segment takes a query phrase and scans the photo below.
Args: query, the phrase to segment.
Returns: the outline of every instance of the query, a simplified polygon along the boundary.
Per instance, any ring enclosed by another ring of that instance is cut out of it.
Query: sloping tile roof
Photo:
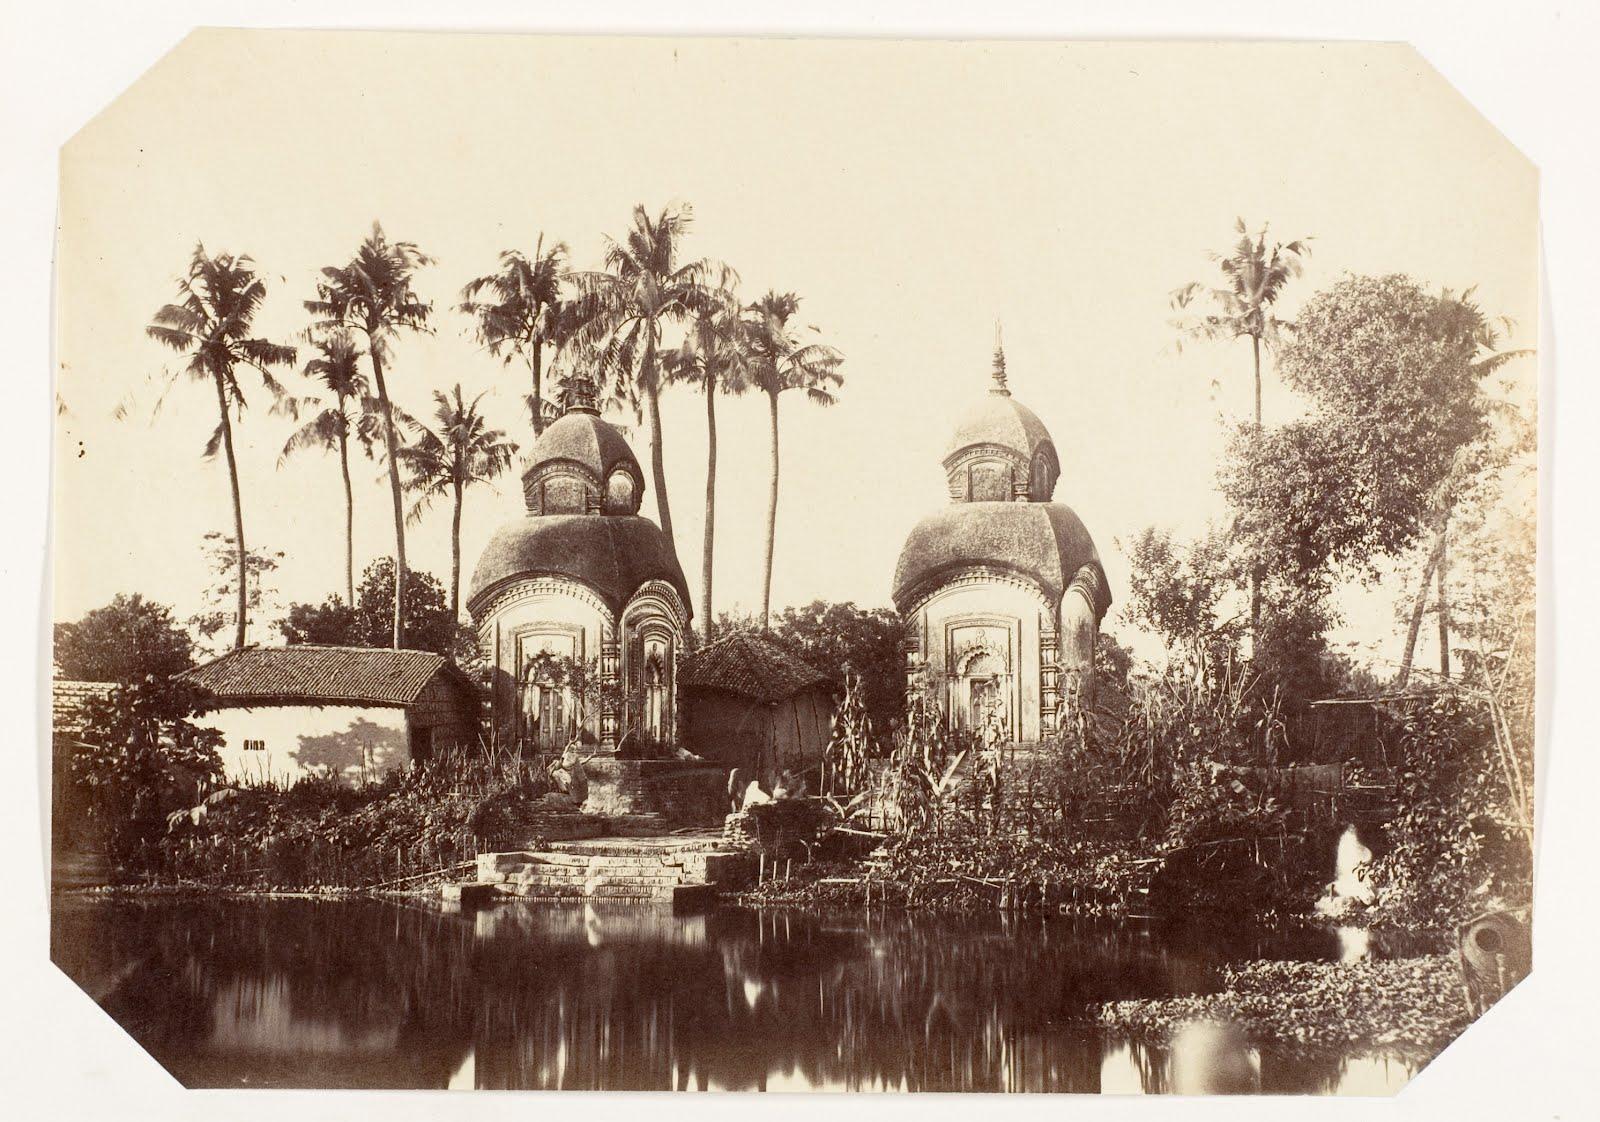
[[[207,690],[219,700],[235,704],[316,704],[321,703],[405,706],[415,701],[429,681],[449,664],[443,656],[425,651],[305,645],[278,647],[246,647],[177,675],[179,679]]]
[[[119,685],[113,682],[95,682],[55,678],[52,683],[52,727],[55,731],[77,733],[82,729],[82,710],[85,700],[107,698]]]
[[[827,677],[773,641],[757,634],[739,632],[684,655],[679,664],[679,682],[682,687],[723,690],[766,702],[782,700],[829,681]]]

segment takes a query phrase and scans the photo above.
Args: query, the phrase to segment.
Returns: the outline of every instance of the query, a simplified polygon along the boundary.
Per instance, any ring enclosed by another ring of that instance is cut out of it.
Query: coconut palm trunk
[[[396,544],[395,583],[393,608],[392,647],[400,650],[404,637],[404,626],[402,609],[407,570],[405,547],[404,513],[402,503],[402,487],[399,469],[398,448],[392,411],[386,387],[378,339],[374,338],[368,343],[374,371],[374,382],[380,403],[391,492]]]
[[[713,584],[715,503],[717,458],[717,437],[715,407],[715,384],[709,377],[705,385],[708,445],[707,460],[707,474],[702,562],[702,589],[703,635],[707,644],[714,639]]]
[[[655,340],[653,336],[647,340],[644,364],[643,388],[646,399],[650,433],[652,483],[656,494],[659,525],[675,558],[676,550],[664,471],[663,438],[657,379]]]
[[[246,554],[240,485],[226,390],[222,376],[218,373],[214,378],[218,398],[221,432],[230,482],[235,532],[234,536],[238,571],[237,614],[235,649],[242,649],[246,646],[248,597],[247,593]]]
[[[338,430],[339,454],[345,502],[347,593],[346,603],[351,609],[355,606],[353,544],[353,493],[349,465],[347,424],[341,424]],[[341,397],[339,404],[341,416],[345,416],[345,403]]]
[[[770,629],[770,609],[777,506],[779,493],[779,468],[780,464],[778,394],[768,391],[770,427],[770,470],[769,497],[763,573],[762,614],[763,631]]]
[[[532,343],[530,360],[532,403],[532,427],[536,438],[541,434],[545,424],[542,395],[542,343],[536,338]]]
[[[460,474],[454,483],[451,540],[451,605],[452,619],[459,620],[460,593],[460,533],[464,494]]]

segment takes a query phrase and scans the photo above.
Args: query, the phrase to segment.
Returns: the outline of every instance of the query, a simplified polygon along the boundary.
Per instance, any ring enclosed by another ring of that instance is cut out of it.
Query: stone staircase
[[[444,885],[444,900],[474,906],[505,898],[557,901],[594,901],[671,904],[678,908],[714,902],[721,886],[748,876],[749,856],[723,849],[718,838],[623,837],[549,843],[546,849],[478,854],[475,880],[469,883]]]

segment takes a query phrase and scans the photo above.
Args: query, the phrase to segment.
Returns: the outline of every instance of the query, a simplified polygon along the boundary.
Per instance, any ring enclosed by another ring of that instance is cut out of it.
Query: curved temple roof
[[[952,459],[967,448],[982,445],[997,445],[1015,450],[1025,462],[1030,462],[1039,448],[1048,445],[1054,452],[1054,446],[1048,430],[1036,414],[1007,393],[991,392],[980,399],[963,415],[947,447],[944,463],[948,465]]]
[[[1083,565],[1091,566],[1098,577],[1094,590],[1096,617],[1102,619],[1111,601],[1098,553],[1086,528],[1073,510],[1061,503],[972,502],[953,504],[921,520],[910,532],[896,568],[892,596],[899,609],[907,611],[913,598],[959,570],[986,565],[1016,572],[1035,581],[1054,602],[1059,600]]]
[[[591,586],[614,611],[619,611],[639,588],[652,579],[667,581],[678,591],[686,610],[692,610],[687,585],[670,544],[655,523],[640,515],[595,515],[575,514],[523,518],[503,525],[485,547],[474,571],[467,600],[469,609],[494,588],[513,578],[547,575],[567,577]]]
[[[575,463],[585,469],[601,485],[618,466],[624,467],[635,479],[639,496],[643,494],[644,474],[627,441],[616,428],[593,412],[573,410],[551,423],[537,438],[525,458],[524,480],[545,465],[561,461]]]

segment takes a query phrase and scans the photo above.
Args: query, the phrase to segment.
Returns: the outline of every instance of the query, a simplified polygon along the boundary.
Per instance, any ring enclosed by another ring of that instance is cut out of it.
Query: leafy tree
[[[526,399],[535,436],[542,432],[546,422],[546,400],[543,394],[543,352],[546,345],[558,345],[562,336],[563,306],[560,288],[566,270],[567,246],[559,241],[547,250],[541,233],[531,257],[516,249],[500,253],[500,271],[475,278],[462,289],[459,309],[473,318],[478,341],[507,364],[519,357],[528,363],[532,389]]]
[[[790,649],[795,655],[842,687],[847,669],[860,676],[863,703],[878,735],[883,736],[904,717],[906,700],[906,658],[907,624],[897,612],[886,608],[867,609],[850,602],[839,603],[817,600],[802,607],[787,607],[774,618],[767,637]],[[719,631],[752,630],[760,625],[754,616],[725,612],[719,620]]]
[[[717,434],[715,404],[717,393],[739,394],[747,390],[751,332],[731,289],[720,293],[708,293],[706,299],[698,304],[689,330],[680,348],[662,355],[662,367],[667,381],[699,385],[706,398],[707,474],[702,565],[702,628],[706,642],[714,639],[713,577],[717,462]]]
[[[366,646],[365,636],[360,627],[360,617],[357,608],[335,596],[331,596],[322,604],[300,603],[292,604],[279,626],[286,643],[293,645],[302,644],[336,646]]]
[[[687,204],[675,209],[665,208],[654,218],[641,206],[634,206],[632,226],[621,240],[606,239],[605,272],[578,275],[580,295],[573,308],[575,339],[581,346],[603,340],[603,366],[615,376],[618,396],[643,412],[650,428],[652,484],[655,490],[660,526],[669,543],[675,546],[665,475],[659,399],[662,382],[659,353],[664,327],[682,320],[730,275],[727,268],[703,258],[680,264],[679,248],[692,223],[692,209]]]
[[[184,371],[197,381],[211,381],[217,395],[218,424],[204,450],[205,459],[213,458],[219,446],[223,449],[229,473],[234,520],[234,544],[238,569],[235,648],[245,646],[248,617],[246,598],[246,550],[240,482],[233,438],[233,414],[241,415],[246,403],[237,370],[244,365],[254,369],[274,399],[283,400],[285,394],[270,368],[292,364],[296,350],[251,335],[253,323],[265,298],[266,288],[249,257],[226,254],[208,255],[202,244],[196,243],[187,275],[177,280],[179,301],[158,308],[145,334],[188,359]]]
[[[359,585],[353,610],[333,596],[320,605],[292,604],[280,626],[286,642],[342,646],[390,647],[395,565],[391,558],[378,558],[368,566]],[[406,649],[426,650],[449,656],[458,655],[461,645],[460,627],[447,602],[443,585],[429,573],[416,571],[407,582],[404,601]]]
[[[264,612],[272,614],[277,605],[275,591],[269,580],[284,556],[283,552],[252,549],[243,552],[242,585],[236,559],[239,555],[235,539],[214,531],[204,535],[202,549],[214,574],[213,583],[203,592],[204,608],[187,621],[204,640],[211,640],[236,618],[232,603],[242,601],[247,611],[258,615]]]
[[[818,343],[805,343],[790,321],[798,309],[799,296],[771,291],[746,309],[752,330],[749,376],[751,383],[768,397],[769,410],[771,466],[763,573],[762,626],[767,628],[770,618],[771,586],[779,488],[779,398],[784,392],[798,390],[816,405],[832,405],[843,380],[837,371],[843,356],[834,348]]]
[[[1371,577],[1377,559],[1397,556],[1428,535],[1436,541],[1422,577],[1421,605],[1429,582],[1444,568],[1450,513],[1473,480],[1504,462],[1509,446],[1496,437],[1492,420],[1499,407],[1484,390],[1485,378],[1521,352],[1499,350],[1499,334],[1468,293],[1431,295],[1407,277],[1349,277],[1312,298],[1302,311],[1294,342],[1283,351],[1281,368],[1286,381],[1312,398],[1314,416],[1300,426],[1294,447],[1260,448],[1255,462],[1242,462],[1234,473],[1236,490],[1259,530],[1289,518],[1306,528],[1312,520],[1325,523],[1299,567],[1307,572],[1319,564],[1358,569]],[[1415,612],[1398,683],[1407,680],[1421,611]],[[1448,607],[1441,611],[1441,670],[1448,675]],[[1262,484],[1291,476],[1299,479],[1273,489]]]
[[[65,679],[130,684],[151,677],[165,679],[194,665],[191,637],[173,618],[169,607],[146,600],[140,595],[117,594],[107,606],[92,610],[77,621],[54,625],[54,664],[59,675]]]
[[[460,528],[465,492],[475,484],[493,481],[510,467],[518,446],[506,440],[503,430],[490,429],[478,407],[484,395],[480,394],[469,403],[465,401],[459,382],[450,395],[434,391],[435,429],[414,421],[415,442],[398,450],[401,462],[408,472],[407,488],[415,497],[409,519],[414,524],[436,499],[448,493],[452,501],[450,608],[453,617],[459,618],[460,596]]]
[[[338,453],[345,498],[346,578],[347,603],[354,604],[353,497],[349,467],[349,443],[352,435],[370,458],[379,414],[375,402],[369,397],[367,382],[358,365],[362,353],[349,331],[339,330],[311,340],[319,355],[306,363],[305,375],[321,382],[329,396],[326,400],[310,399],[301,404],[322,407],[287,440],[278,462],[280,469],[293,454],[308,449],[332,450]]]
[[[99,831],[102,843],[113,858],[126,861],[134,858],[141,846],[159,836],[172,809],[192,805],[222,774],[222,762],[216,750],[223,740],[219,732],[194,725],[191,719],[203,712],[205,694],[182,682],[156,676],[119,686],[106,697],[85,699],[80,712],[82,726],[68,759],[68,780],[82,796],[91,826]]]
[[[404,599],[407,575],[402,487],[399,473],[397,425],[400,420],[392,406],[385,377],[385,365],[391,356],[391,344],[402,328],[417,332],[428,331],[432,304],[421,300],[413,290],[414,273],[433,261],[410,242],[391,242],[377,221],[348,264],[324,267],[317,287],[318,299],[305,301],[305,309],[319,318],[315,326],[318,331],[352,330],[364,335],[372,365],[391,489],[397,565],[392,610],[391,646],[399,648],[404,644]]]
[[[1127,549],[1130,571],[1128,602],[1123,612],[1130,622],[1161,637],[1170,651],[1181,652],[1195,670],[1204,673],[1217,658],[1235,650],[1240,630],[1238,620],[1222,615],[1225,601],[1241,585],[1227,534],[1214,530],[1187,546],[1175,542],[1171,531],[1151,527],[1142,531]]]
[[[1301,273],[1303,258],[1310,255],[1309,239],[1268,244],[1266,225],[1252,236],[1241,216],[1234,225],[1239,238],[1229,253],[1209,255],[1224,277],[1221,286],[1192,281],[1173,292],[1171,300],[1174,310],[1184,314],[1174,323],[1182,338],[1228,341],[1249,338],[1252,348],[1254,387],[1254,430],[1262,429],[1262,382],[1261,353],[1264,344],[1271,351],[1279,346],[1285,325],[1272,311],[1286,284]],[[1251,628],[1255,632],[1260,617],[1259,564],[1251,573]],[[1189,311],[1198,303],[1209,303],[1211,311],[1197,314]]]
[[[300,735],[297,748],[290,752],[295,761],[309,772],[343,779],[353,771],[361,781],[375,781],[406,762],[407,741],[402,730],[377,724],[363,716],[352,721],[346,729],[322,735]]]

